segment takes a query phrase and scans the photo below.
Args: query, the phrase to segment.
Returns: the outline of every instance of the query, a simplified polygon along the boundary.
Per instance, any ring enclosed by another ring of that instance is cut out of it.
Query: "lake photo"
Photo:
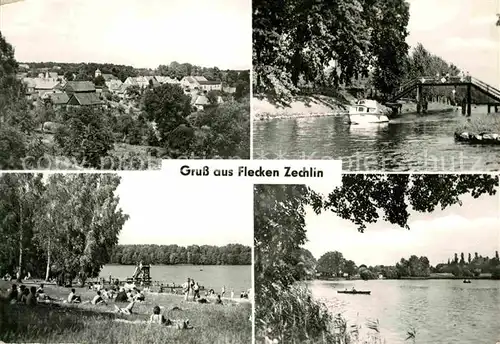
[[[220,343],[249,344],[252,340],[252,314],[254,295],[252,280],[252,198],[247,185],[217,183],[211,184],[165,178],[164,173],[154,171],[109,173],[18,173],[0,174],[0,233],[3,239],[0,244],[0,342],[73,343],[158,343],[207,344]],[[219,196],[215,203],[213,195]]]
[[[367,319],[377,319],[380,324],[380,330],[387,343],[396,344],[408,343],[404,340],[408,330],[418,328],[417,343],[494,343],[498,338],[499,331],[498,322],[494,321],[500,314],[500,281],[486,280],[474,280],[474,283],[464,284],[462,280],[412,280],[324,281],[317,280],[308,284],[314,297],[324,302],[329,309],[340,312],[352,323],[365,323]],[[370,289],[371,296],[338,294],[336,290],[353,289],[359,290]]]
[[[254,215],[256,334],[256,343],[289,343],[414,344],[425,343],[442,344],[495,343],[500,341],[500,329],[497,320],[500,316],[500,256],[499,180],[497,175],[424,174],[344,174],[340,185],[327,187],[300,185],[257,185],[254,189]]]

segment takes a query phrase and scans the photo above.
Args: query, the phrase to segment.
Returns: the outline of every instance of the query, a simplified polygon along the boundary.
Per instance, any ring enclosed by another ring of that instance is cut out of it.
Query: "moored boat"
[[[343,290],[339,290],[336,292],[343,294],[359,294],[370,295],[371,293],[371,291],[361,291],[351,290],[347,290],[341,291]]]
[[[349,112],[348,114],[350,123],[354,124],[377,123],[382,123],[389,122],[389,117],[383,111],[381,105],[377,101],[373,100],[366,100],[358,100],[354,106],[349,107]]]

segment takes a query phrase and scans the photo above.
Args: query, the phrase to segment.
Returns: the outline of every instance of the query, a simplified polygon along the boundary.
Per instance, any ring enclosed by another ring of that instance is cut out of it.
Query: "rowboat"
[[[339,290],[338,293],[345,294],[357,294],[370,295],[371,293],[371,291],[363,291],[343,290],[345,291]]]

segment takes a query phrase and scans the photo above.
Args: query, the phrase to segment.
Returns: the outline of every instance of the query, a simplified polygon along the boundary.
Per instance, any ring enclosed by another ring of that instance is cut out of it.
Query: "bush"
[[[61,148],[64,155],[75,158],[84,167],[90,167],[99,168],[101,164],[101,158],[107,156],[109,151],[113,148],[114,140],[112,132],[104,111],[98,109],[86,108],[79,108],[68,113],[65,127],[57,129],[54,139]]]
[[[256,325],[257,329],[256,337],[261,341],[266,337],[273,339],[278,338],[280,343],[286,343],[303,342],[308,339],[315,340],[326,339],[326,342],[333,342],[334,334],[331,332],[332,328],[333,318],[323,303],[314,300],[311,296],[310,292],[306,287],[300,286],[293,286],[288,289],[280,288],[277,295],[271,300],[268,299],[266,303],[269,307],[261,307],[264,303],[257,299],[256,318],[260,320]]]
[[[26,143],[26,139],[25,135],[18,130],[12,127],[3,125],[0,128],[0,169],[4,170],[13,169],[23,169],[23,158],[25,158],[27,154]]]

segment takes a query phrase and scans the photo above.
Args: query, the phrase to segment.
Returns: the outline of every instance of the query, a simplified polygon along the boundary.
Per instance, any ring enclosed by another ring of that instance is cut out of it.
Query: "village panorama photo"
[[[72,0],[26,0],[14,1],[0,0],[0,170],[83,169],[106,170],[139,170],[160,168],[162,159],[194,158],[199,159],[250,159],[250,82],[251,54],[251,3],[246,0],[176,0],[128,1]]]

